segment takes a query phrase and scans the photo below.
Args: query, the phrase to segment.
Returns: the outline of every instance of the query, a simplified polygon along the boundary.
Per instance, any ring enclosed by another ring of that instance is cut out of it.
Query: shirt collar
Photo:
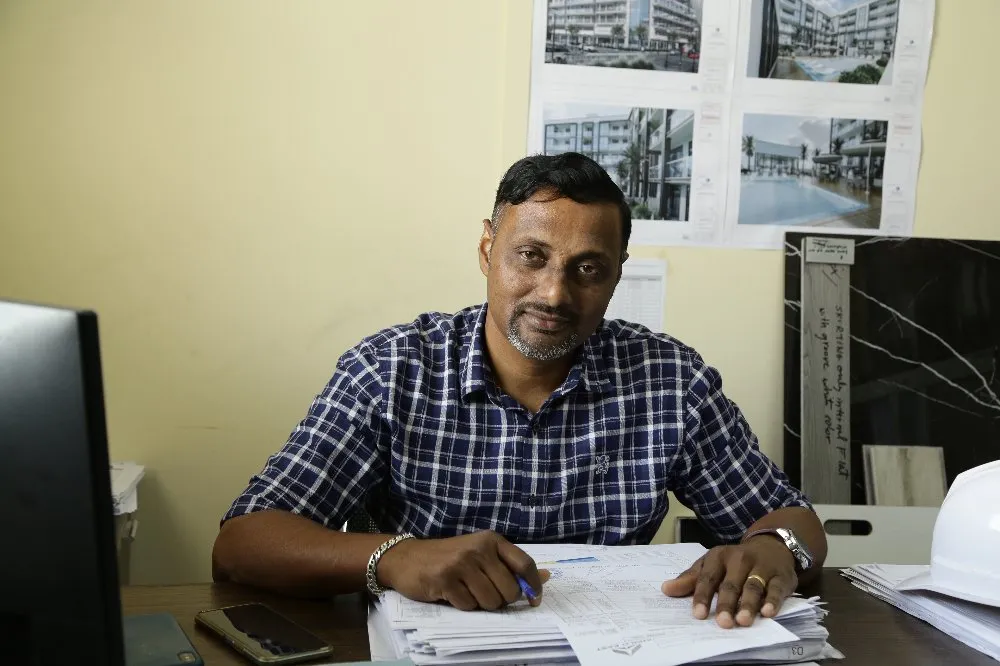
[[[556,392],[561,395],[573,390],[580,386],[587,392],[596,393],[605,393],[614,388],[602,352],[602,323],[577,352],[577,359],[571,368],[567,378]],[[469,342],[462,357],[460,369],[461,377],[461,395],[465,397],[477,391],[485,391],[489,383],[493,382],[492,371],[487,361],[485,327],[488,305],[484,303],[476,307],[473,314],[474,319]]]
[[[485,326],[487,307],[485,303],[474,308],[471,332],[471,338],[463,351],[460,368],[461,378],[461,393],[463,397],[478,391],[485,391],[487,386],[487,375],[488,369],[486,365]]]

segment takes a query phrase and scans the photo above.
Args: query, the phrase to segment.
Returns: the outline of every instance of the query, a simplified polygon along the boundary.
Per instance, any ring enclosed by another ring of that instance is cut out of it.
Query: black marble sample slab
[[[850,401],[851,502],[866,504],[862,451],[865,444],[943,447],[948,484],[961,472],[1000,457],[1000,242],[812,233],[787,233],[785,239],[784,468],[796,486],[801,482],[801,285],[804,238],[809,237],[853,238],[856,256],[850,273]]]

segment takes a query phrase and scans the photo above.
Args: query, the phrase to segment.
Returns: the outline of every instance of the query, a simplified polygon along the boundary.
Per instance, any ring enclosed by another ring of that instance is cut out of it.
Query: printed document
[[[776,619],[758,618],[752,626],[723,629],[713,620],[694,619],[691,598],[669,598],[660,591],[662,582],[681,573],[706,551],[698,544],[633,546],[521,545],[553,577],[545,584],[541,606],[533,607],[523,600],[494,612],[465,612],[446,605],[414,602],[393,591],[385,593],[371,613],[372,633],[392,647],[396,657],[407,656],[417,664],[472,664],[564,662],[592,666],[669,666],[694,662],[725,663],[737,658],[765,663],[804,662],[820,658],[842,657],[826,644],[827,633],[820,623],[823,613],[817,599],[789,598]]]

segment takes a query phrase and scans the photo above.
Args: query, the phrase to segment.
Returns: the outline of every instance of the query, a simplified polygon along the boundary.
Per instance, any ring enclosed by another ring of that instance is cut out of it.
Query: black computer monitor
[[[0,663],[39,666],[65,664],[121,666],[124,662],[121,613],[97,319],[95,313],[30,304],[0,301]]]

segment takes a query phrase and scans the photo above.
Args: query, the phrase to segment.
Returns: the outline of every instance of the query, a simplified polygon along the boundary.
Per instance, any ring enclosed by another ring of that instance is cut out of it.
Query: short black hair
[[[592,159],[576,152],[570,152],[557,155],[534,155],[523,158],[514,163],[503,176],[497,190],[491,223],[495,235],[502,215],[507,206],[523,203],[540,191],[550,191],[558,198],[566,197],[578,203],[612,203],[618,207],[622,225],[622,254],[626,251],[631,231],[631,212],[623,192],[604,169]]]

